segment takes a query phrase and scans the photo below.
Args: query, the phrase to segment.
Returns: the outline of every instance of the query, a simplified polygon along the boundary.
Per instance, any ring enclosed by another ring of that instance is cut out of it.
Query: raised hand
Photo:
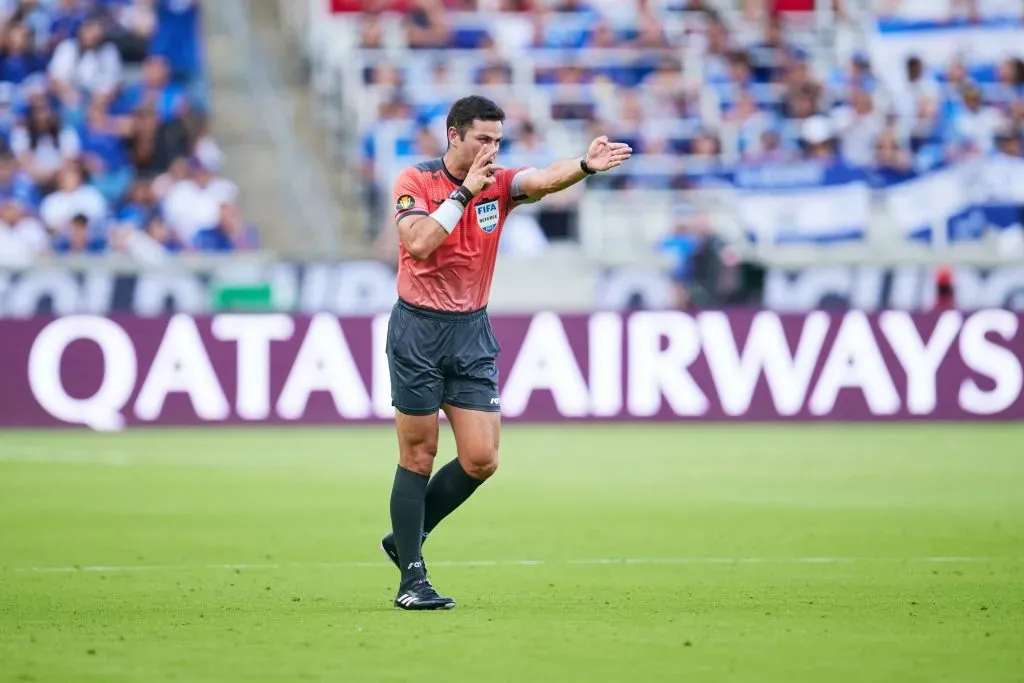
[[[586,163],[589,168],[595,171],[607,171],[620,165],[631,157],[632,149],[628,144],[616,142],[610,142],[607,136],[602,136],[595,139],[589,147],[586,158]]]
[[[475,195],[479,194],[484,189],[492,185],[496,179],[494,174],[505,167],[493,163],[497,155],[497,150],[488,151],[485,147],[477,155],[462,185]]]

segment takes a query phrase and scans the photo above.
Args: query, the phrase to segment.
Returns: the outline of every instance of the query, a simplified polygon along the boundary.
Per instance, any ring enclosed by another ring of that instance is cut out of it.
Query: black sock
[[[424,576],[421,554],[421,548],[424,518],[424,503],[429,477],[414,472],[399,466],[396,472],[390,502],[390,515],[399,558],[403,584]]]
[[[448,515],[464,503],[483,482],[472,477],[464,471],[458,459],[454,459],[441,468],[431,479],[426,491],[423,539]]]

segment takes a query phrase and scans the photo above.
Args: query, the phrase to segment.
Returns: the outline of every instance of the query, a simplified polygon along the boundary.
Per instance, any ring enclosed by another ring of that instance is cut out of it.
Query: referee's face
[[[456,134],[454,143],[459,164],[469,168],[482,150],[494,155],[499,149],[503,132],[503,124],[499,121],[486,121],[476,120],[467,131],[463,139],[459,140]]]

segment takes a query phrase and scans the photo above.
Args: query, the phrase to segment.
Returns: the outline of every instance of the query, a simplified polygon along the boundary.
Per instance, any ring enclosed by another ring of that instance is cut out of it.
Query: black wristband
[[[582,157],[580,161],[580,166],[583,172],[587,175],[593,175],[598,172],[593,170],[586,164],[586,157]]]
[[[463,185],[452,191],[449,198],[459,202],[465,209],[473,198],[473,194]]]

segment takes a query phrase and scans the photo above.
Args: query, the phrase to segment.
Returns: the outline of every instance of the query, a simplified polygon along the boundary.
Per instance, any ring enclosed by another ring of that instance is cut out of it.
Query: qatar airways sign
[[[503,347],[500,359],[503,416],[518,421],[598,420],[737,420],[1024,419],[1024,316],[1003,309],[921,315],[891,310],[873,316],[860,312],[781,315],[773,312],[640,312],[628,314],[493,316],[493,328]],[[272,314],[150,319],[71,316],[47,320],[0,321],[0,426],[88,425],[102,430],[130,426],[269,423],[333,424],[389,421],[393,416],[385,347],[387,317],[340,318],[327,313],[305,318]]]

